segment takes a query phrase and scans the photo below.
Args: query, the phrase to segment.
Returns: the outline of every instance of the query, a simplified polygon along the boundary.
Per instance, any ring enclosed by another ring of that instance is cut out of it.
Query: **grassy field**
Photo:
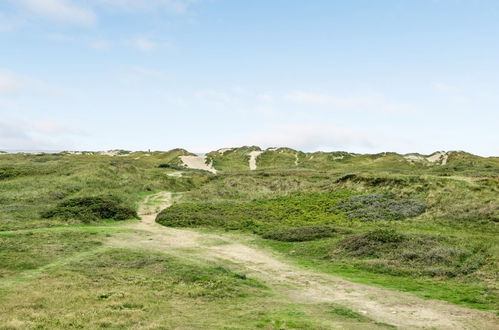
[[[189,325],[193,328],[380,328],[389,327],[341,305],[327,303],[301,304],[290,301],[261,282],[211,261],[187,260],[172,252],[110,247],[107,241],[131,230],[128,225],[137,223],[138,204],[147,196],[159,191],[178,192],[175,204],[158,215],[157,222],[168,227],[189,227],[218,232],[228,231],[252,234],[251,244],[274,251],[290,262],[304,268],[335,275],[356,282],[409,292],[420,297],[442,300],[472,308],[498,311],[497,283],[498,265],[497,225],[499,218],[499,158],[480,158],[463,152],[449,153],[444,165],[423,160],[411,161],[398,154],[360,155],[345,153],[304,153],[285,148],[265,151],[257,158],[257,171],[248,171],[248,154],[255,146],[208,154],[208,158],[219,171],[218,175],[184,168],[178,156],[190,154],[181,148],[166,152],[121,152],[115,155],[94,153],[72,154],[1,154],[0,160],[0,328],[13,329],[36,328],[174,328]]]

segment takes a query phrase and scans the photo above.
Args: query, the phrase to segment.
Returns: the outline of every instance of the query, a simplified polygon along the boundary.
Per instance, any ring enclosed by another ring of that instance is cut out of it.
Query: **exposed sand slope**
[[[206,161],[206,156],[180,156],[180,158],[183,163],[187,168],[203,170],[208,171],[213,173],[217,173],[216,169],[213,168],[212,164],[207,164]]]
[[[256,161],[259,155],[260,155],[264,152],[263,151],[255,150],[256,151],[252,151],[248,154],[250,157],[249,162],[249,166],[250,170],[256,170],[257,168]]]
[[[287,300],[303,304],[329,302],[343,305],[376,321],[390,324],[402,329],[498,329],[498,324],[493,314],[457,306],[441,301],[421,299],[406,293],[354,283],[329,275],[306,270],[286,262],[281,256],[251,245],[247,236],[205,233],[191,230],[167,228],[155,223],[155,217],[161,209],[169,206],[172,202],[170,192],[148,197],[140,211],[142,223],[127,226],[140,231],[120,234],[110,239],[108,243],[117,247],[148,249],[169,252],[185,258],[206,260],[227,265],[237,271],[258,279],[270,287],[276,295],[280,295]],[[150,203],[153,197],[156,203]]]
[[[432,155],[426,158],[429,162],[434,163],[441,163],[439,164],[444,165],[447,163],[448,157],[448,153],[446,152],[437,152]]]

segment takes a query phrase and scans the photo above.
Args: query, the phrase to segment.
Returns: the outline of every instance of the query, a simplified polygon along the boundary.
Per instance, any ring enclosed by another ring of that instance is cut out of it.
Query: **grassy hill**
[[[499,157],[484,158],[463,152],[441,152],[430,155],[385,153],[366,155],[343,152],[321,152],[307,153],[287,148],[262,150],[257,147],[242,147],[208,152],[206,162],[212,162],[219,174],[184,168],[179,157],[193,154],[183,149],[160,152],[132,152],[32,154],[0,154],[0,309],[11,318],[0,319],[9,328],[91,326],[95,327],[176,326],[196,320],[196,313],[202,313],[204,320],[197,325],[210,328],[229,327],[236,324],[241,328],[325,328],[343,325],[369,328],[386,327],[342,306],[292,304],[276,296],[266,285],[224,264],[195,261],[169,251],[109,248],[107,241],[124,235],[139,234],[128,225],[137,223],[138,203],[155,192],[166,191],[177,193],[174,205],[159,214],[156,221],[166,227],[191,228],[202,232],[241,235],[247,244],[277,253],[294,265],[356,282],[409,293],[425,299],[436,299],[476,309],[498,311],[497,281],[499,250],[497,242],[499,214]],[[75,316],[74,311],[55,317],[56,310],[69,305],[91,312],[94,316]],[[256,160],[257,170],[249,170],[249,153],[261,151]],[[246,306],[258,310],[255,315],[233,306]],[[234,313],[224,321],[223,310]],[[99,283],[94,289],[86,290],[95,280]],[[55,298],[49,292],[60,292],[60,298]],[[38,319],[29,315],[38,309]],[[168,321],[166,315],[177,315]]]

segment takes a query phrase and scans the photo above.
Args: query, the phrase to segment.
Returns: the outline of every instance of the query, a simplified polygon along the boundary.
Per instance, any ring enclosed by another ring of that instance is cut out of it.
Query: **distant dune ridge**
[[[196,154],[185,149],[178,148],[167,151],[129,151],[120,149],[103,151],[12,151],[8,152],[0,151],[3,156],[13,153],[40,154],[96,155],[114,157],[128,157],[136,160],[153,155],[164,155],[166,165],[181,169],[203,170],[215,174],[220,171],[235,171],[294,168],[322,170],[352,166],[359,169],[367,168],[404,169],[410,170],[417,169],[423,170],[439,166],[456,169],[460,166],[467,168],[478,166],[485,169],[495,168],[499,162],[499,157],[483,157],[462,151],[438,151],[427,155],[416,153],[399,154],[394,152],[385,152],[373,154],[363,154],[340,151],[325,152],[321,151],[311,152],[305,152],[285,147],[274,147],[263,149],[257,146],[245,146],[241,147],[223,148],[203,154]]]

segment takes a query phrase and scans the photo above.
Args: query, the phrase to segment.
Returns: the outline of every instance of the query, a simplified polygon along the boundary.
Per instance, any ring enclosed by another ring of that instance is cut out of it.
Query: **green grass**
[[[56,261],[70,256],[73,254],[93,249],[102,245],[101,240],[105,236],[105,232],[93,231],[84,231],[73,228],[66,230],[32,231],[10,232],[0,234],[0,279],[15,275],[24,271],[36,269]]]
[[[324,306],[320,304],[300,305],[291,304],[255,280],[216,265],[201,263],[187,263],[166,254],[146,251],[123,249],[108,249],[46,271],[30,281],[22,283],[7,291],[0,291],[0,323],[7,328],[174,328],[182,327],[218,329],[224,328],[239,329],[255,328],[274,329],[307,329],[330,328],[340,323],[353,326],[371,326],[375,323],[366,318],[362,320],[347,318],[343,315],[326,315],[322,313]]]
[[[127,231],[123,226],[137,220],[117,222],[108,219],[86,225],[62,212],[57,217],[43,218],[44,213],[83,198],[113,195],[121,205],[137,212],[139,201],[160,190],[175,192],[176,205],[161,215],[159,221],[171,226],[190,226],[256,233],[269,239],[257,238],[254,243],[281,253],[290,261],[313,270],[333,274],[354,281],[408,292],[424,298],[439,299],[474,308],[497,310],[498,231],[499,157],[484,158],[461,152],[450,153],[447,165],[412,162],[397,154],[358,155],[343,152],[325,153],[304,153],[285,148],[265,152],[257,158],[258,171],[248,171],[248,153],[257,147],[247,147],[208,155],[221,175],[185,170],[182,177],[168,176],[180,162],[178,156],[190,153],[181,149],[164,152],[122,152],[114,157],[91,153],[82,154],[0,155],[0,324],[5,328],[142,328],[173,328],[188,325],[195,328],[259,328],[270,329],[293,328],[305,329],[332,328],[388,328],[340,305],[293,303],[257,282],[216,263],[180,260],[170,255],[146,251],[110,249],[104,242],[115,233]],[[158,200],[150,199],[149,206],[157,205]],[[223,241],[212,241],[213,245],[227,244]]]
[[[498,190],[498,181],[490,180],[467,181],[429,176],[379,175],[346,175],[318,180],[307,172],[303,178],[296,172],[285,177],[278,172],[271,172],[237,177],[233,175],[221,177],[184,196],[184,201],[162,212],[157,219],[159,223],[169,226],[206,227],[254,232],[268,238],[262,244],[274,248],[300,263],[358,281],[416,293],[421,297],[446,300],[455,303],[482,309],[497,309],[497,291],[493,284],[497,281],[498,246],[496,242],[498,206],[494,197]],[[400,242],[372,242],[369,234],[378,231],[385,232],[395,231],[402,238]],[[221,182],[240,194],[205,194],[201,199],[199,193],[212,191]],[[285,184],[283,190],[269,194],[257,184],[265,185],[271,183]],[[296,193],[294,185],[289,184],[291,179],[302,180],[302,192]]]
[[[352,281],[371,285],[375,285],[411,293],[423,298],[443,300],[473,308],[492,310],[497,310],[497,292],[494,286],[495,280],[495,266],[490,269],[485,269],[474,274],[456,277],[449,277],[443,276],[439,277],[418,275],[416,271],[412,274],[389,271],[382,265],[371,265],[367,268],[364,263],[367,260],[347,258],[343,255],[330,255],[339,239],[329,239],[306,242],[282,242],[262,239],[254,242],[258,245],[272,249],[286,256],[291,261],[308,268],[339,276]],[[495,261],[489,261],[492,265]]]

